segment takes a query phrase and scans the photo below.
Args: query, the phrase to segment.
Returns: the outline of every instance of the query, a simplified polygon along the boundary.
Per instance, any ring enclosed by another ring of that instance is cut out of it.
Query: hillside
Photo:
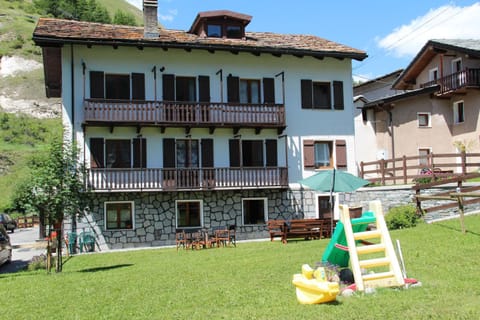
[[[61,123],[60,119],[61,105],[60,99],[47,99],[45,95],[41,49],[34,44],[31,38],[34,28],[39,17],[32,0],[0,0],[0,212],[10,205],[10,199],[16,185],[29,174],[28,163],[30,156],[44,149],[50,143],[52,135],[61,135]],[[96,0],[105,7],[112,18],[117,10],[132,13],[138,26],[143,24],[142,11],[123,0]]]

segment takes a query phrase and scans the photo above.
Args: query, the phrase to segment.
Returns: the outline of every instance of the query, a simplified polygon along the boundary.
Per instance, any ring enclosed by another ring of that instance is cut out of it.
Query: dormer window
[[[247,15],[225,10],[214,11],[202,12],[198,14],[189,32],[197,35],[203,37],[221,38],[240,39],[245,38],[245,28],[249,23],[252,17]]]

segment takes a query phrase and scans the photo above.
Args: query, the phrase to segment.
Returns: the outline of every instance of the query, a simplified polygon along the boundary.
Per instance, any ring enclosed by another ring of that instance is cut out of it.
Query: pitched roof
[[[435,92],[439,90],[439,85],[434,85],[428,87],[411,90],[394,95],[386,97],[381,98],[377,100],[367,102],[363,107],[365,109],[369,108],[373,108],[378,106],[390,104],[394,102],[400,101],[405,99],[425,94],[429,94]]]
[[[38,46],[56,46],[73,43],[91,45],[103,45],[126,46],[174,48],[216,50],[224,50],[236,52],[250,52],[256,54],[264,53],[279,54],[289,54],[299,56],[311,56],[319,58],[329,57],[340,58],[349,58],[361,61],[367,57],[366,52],[312,35],[279,34],[267,32],[246,32],[246,39],[213,38],[205,37],[179,30],[159,29],[159,38],[144,38],[144,27],[136,27],[67,20],[48,18],[40,18],[33,34],[33,39]]]
[[[443,39],[439,40],[429,40],[423,47],[404,71],[403,71],[391,87],[402,90],[405,89],[409,89],[409,85],[414,82],[419,73],[422,71],[435,55],[449,51],[453,51],[463,53],[473,57],[480,58],[480,40],[476,39]]]

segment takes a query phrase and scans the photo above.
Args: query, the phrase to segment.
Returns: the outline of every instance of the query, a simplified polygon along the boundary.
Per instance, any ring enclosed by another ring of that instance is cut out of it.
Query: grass
[[[303,263],[315,264],[320,258],[329,240],[289,242],[286,246],[278,242],[261,242],[239,243],[236,248],[226,248],[176,252],[173,248],[157,249],[74,256],[65,263],[63,273],[48,275],[41,271],[0,275],[0,294],[9,298],[9,316],[16,319],[42,319],[54,317],[68,319],[309,319],[476,319],[480,313],[480,297],[478,263],[480,248],[480,215],[466,217],[467,235],[461,234],[458,220],[439,222],[431,225],[421,224],[417,228],[391,231],[392,239],[400,239],[409,277],[414,277],[423,283],[423,287],[406,290],[390,289],[379,289],[376,294],[368,295],[359,294],[353,297],[338,297],[336,303],[305,306],[297,303],[291,279],[294,273],[299,273]]]

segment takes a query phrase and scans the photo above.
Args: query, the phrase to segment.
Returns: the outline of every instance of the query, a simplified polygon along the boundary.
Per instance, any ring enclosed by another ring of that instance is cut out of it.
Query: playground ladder
[[[381,203],[379,200],[370,202],[368,210],[373,212],[375,216],[376,229],[360,232],[353,232],[348,206],[344,205],[340,205],[340,217],[344,227],[350,257],[350,261],[356,285],[357,290],[363,291],[367,288],[386,287],[399,287],[405,284],[403,276],[390,236],[384,217]],[[386,271],[362,274],[362,270],[376,267]],[[369,254],[376,257],[360,260],[360,256]],[[374,241],[376,239],[375,244],[361,244],[362,241]]]

